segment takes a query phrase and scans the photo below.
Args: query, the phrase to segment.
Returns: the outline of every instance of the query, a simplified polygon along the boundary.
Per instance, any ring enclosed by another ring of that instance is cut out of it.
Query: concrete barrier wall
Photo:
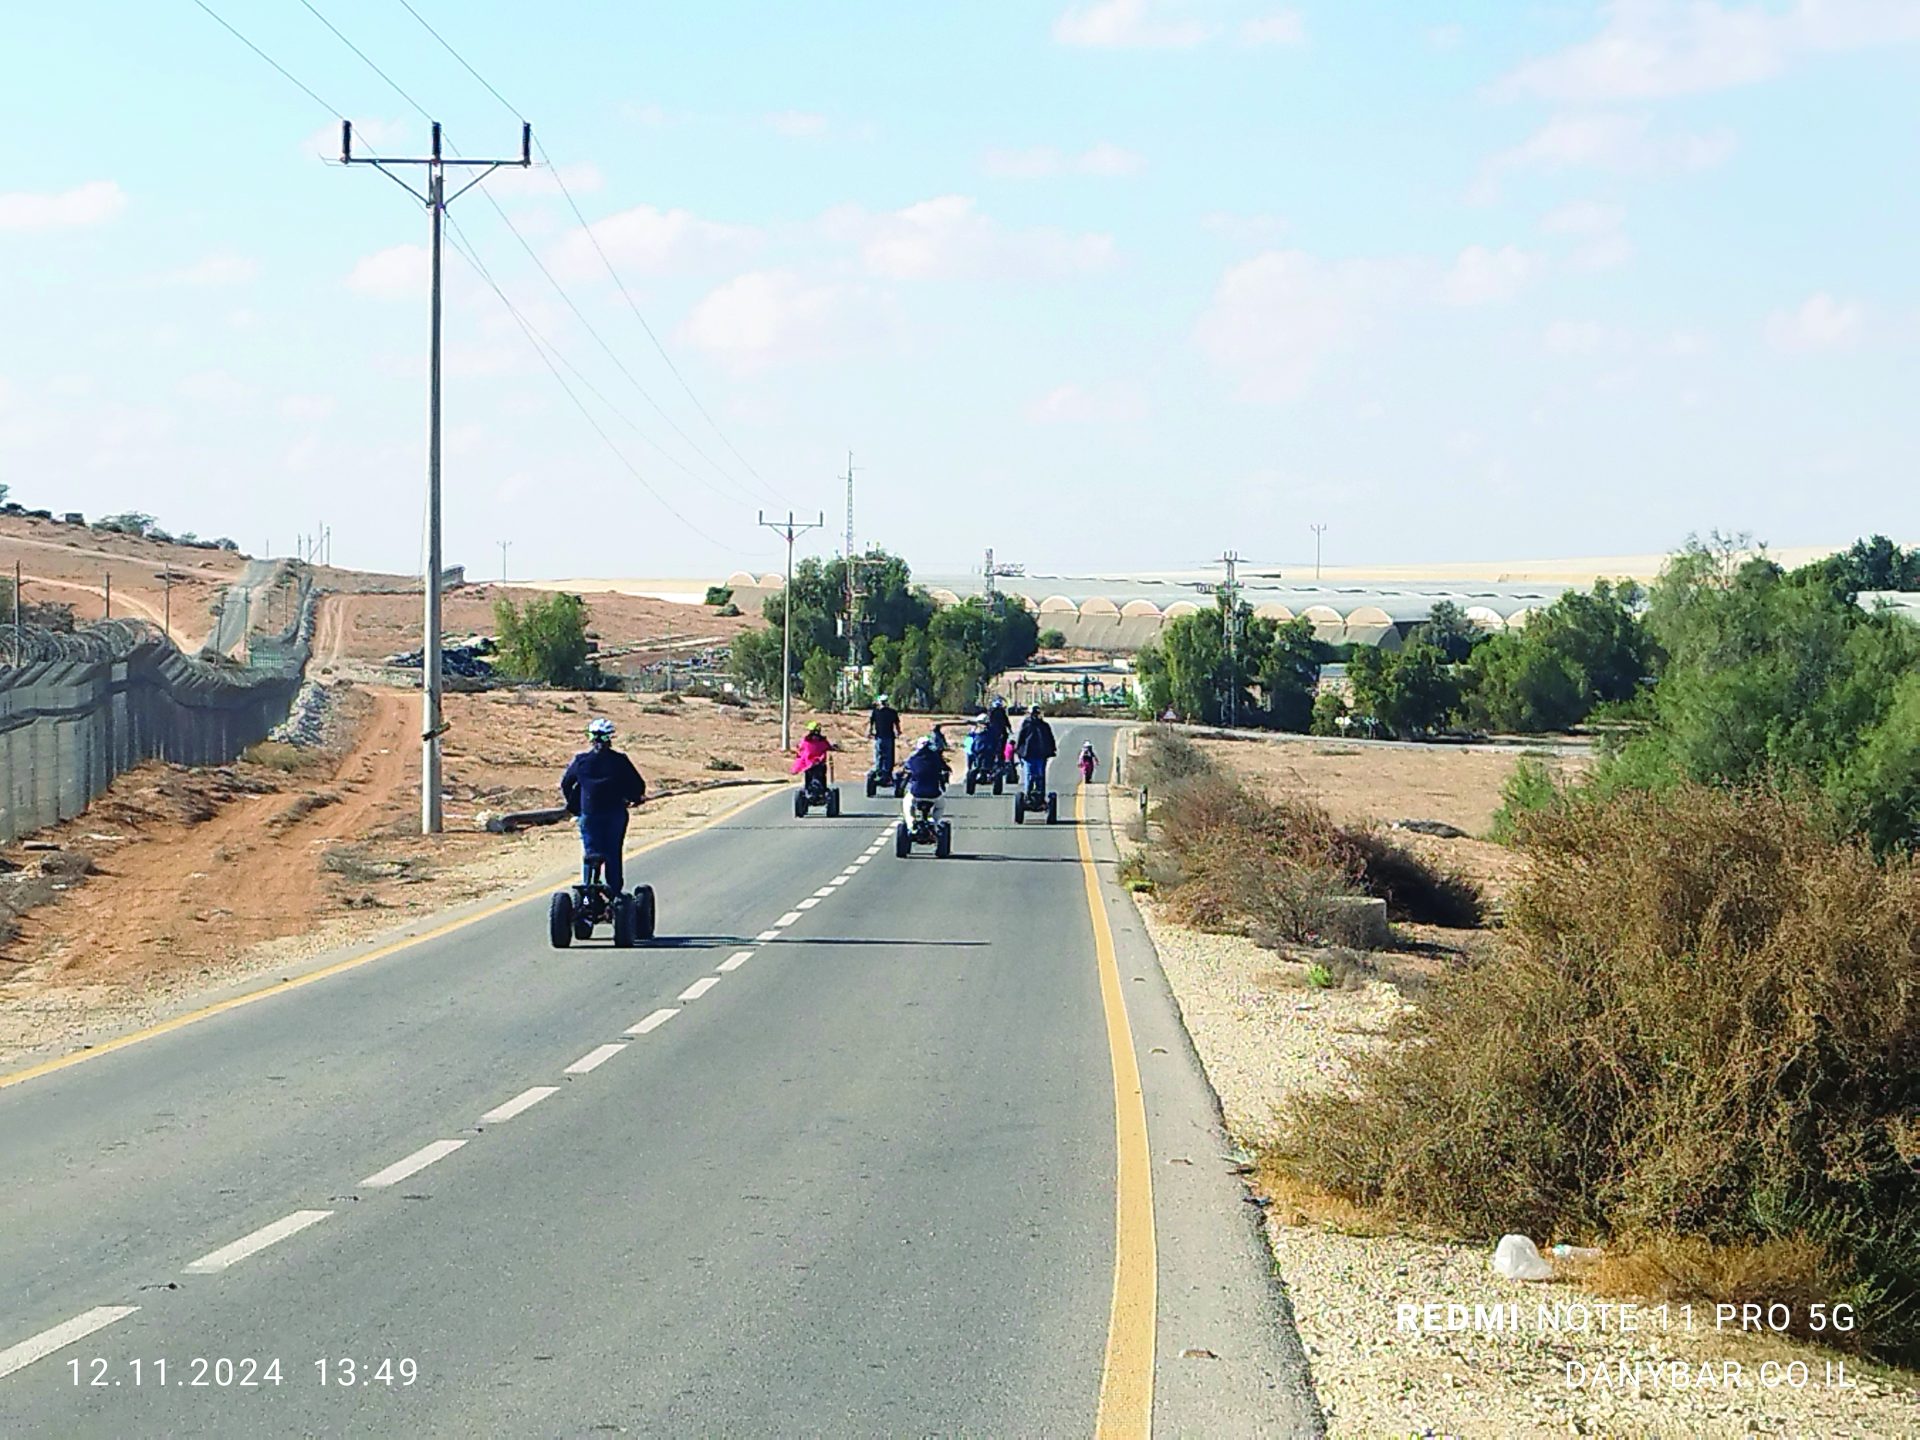
[[[256,663],[247,667],[216,665],[185,657],[155,628],[141,622],[112,621],[69,636],[29,631],[22,665],[0,669],[0,842],[80,814],[113,778],[146,759],[196,765],[228,763],[285,719],[298,686],[311,634],[314,607],[309,593],[286,631],[255,643]]]

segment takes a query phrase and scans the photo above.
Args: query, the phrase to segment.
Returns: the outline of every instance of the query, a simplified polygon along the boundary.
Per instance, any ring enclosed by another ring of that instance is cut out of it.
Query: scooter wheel
[[[1051,825],[1056,824],[1058,819],[1058,798],[1056,793],[1050,792],[1047,797],[1046,806],[1047,823]]]
[[[905,822],[897,822],[895,834],[895,852],[896,858],[905,858],[909,855],[911,848],[911,834]]]
[[[640,886],[634,891],[635,913],[635,927],[634,932],[636,941],[650,941],[655,937],[657,918],[655,894],[651,886]]]
[[[550,900],[549,913],[550,942],[554,948],[568,948],[573,938],[573,907],[571,893],[561,892],[553,895]]]
[[[877,777],[871,773],[866,777],[865,788],[866,797],[870,799],[875,797],[878,787]]]
[[[612,902],[612,919],[613,943],[616,948],[632,948],[635,940],[636,919],[634,899],[629,896],[619,896]]]
[[[1025,794],[1016,794],[1014,798],[1013,815],[1015,824],[1022,824],[1024,820],[1025,808]]]
[[[840,801],[839,788],[829,789],[825,805],[826,814],[828,818],[837,818],[840,814]]]
[[[805,791],[796,792],[794,800],[794,813],[796,818],[804,818],[808,811],[808,803]]]
[[[943,859],[948,858],[951,853],[952,827],[949,821],[941,821],[938,828],[935,849],[936,858]]]

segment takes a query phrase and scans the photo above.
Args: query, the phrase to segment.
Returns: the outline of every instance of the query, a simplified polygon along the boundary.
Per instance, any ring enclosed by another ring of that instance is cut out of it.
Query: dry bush
[[[247,748],[242,754],[242,760],[288,774],[296,774],[312,767],[318,758],[311,752],[289,743],[263,740]]]
[[[1907,860],[1879,864],[1863,845],[1833,839],[1831,818],[1809,802],[1689,786],[1575,802],[1527,819],[1521,832],[1535,871],[1509,904],[1507,941],[1471,968],[1440,978],[1423,1007],[1403,1017],[1394,1047],[1356,1062],[1354,1093],[1303,1098],[1288,1109],[1275,1161],[1310,1185],[1483,1240],[1513,1229],[1544,1238],[1604,1236],[1611,1247],[1675,1236],[1734,1250],[1783,1241],[1799,1247],[1787,1301],[1823,1286],[1822,1300],[1855,1304],[1867,1343],[1886,1353],[1920,1355],[1920,1182],[1910,1149],[1920,1122],[1920,875]],[[1732,1283],[1695,1265],[1692,1284]]]

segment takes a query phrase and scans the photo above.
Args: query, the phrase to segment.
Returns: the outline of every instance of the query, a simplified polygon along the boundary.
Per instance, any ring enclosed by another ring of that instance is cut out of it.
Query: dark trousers
[[[591,861],[595,856],[603,862],[604,882],[613,892],[624,890],[624,878],[622,849],[628,823],[627,813],[623,810],[579,816],[578,828],[583,848],[583,883],[592,883]]]

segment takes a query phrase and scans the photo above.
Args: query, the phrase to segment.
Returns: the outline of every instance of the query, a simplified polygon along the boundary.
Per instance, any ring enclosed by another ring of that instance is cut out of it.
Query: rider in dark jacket
[[[1045,788],[1045,775],[1047,763],[1057,752],[1055,739],[1050,726],[1042,716],[1040,708],[1036,703],[1022,722],[1015,744],[1016,753],[1027,766],[1027,789],[1033,793],[1043,793]]]
[[[990,765],[997,764],[1004,751],[1011,732],[1011,721],[1003,699],[995,697],[987,713],[983,735],[982,752]]]
[[[905,764],[907,789],[903,804],[903,813],[909,824],[913,823],[913,807],[916,800],[933,802],[931,818],[936,824],[944,811],[941,799],[950,775],[943,757],[929,736],[917,745]]]
[[[583,884],[592,882],[590,859],[597,856],[604,864],[605,884],[617,894],[624,889],[622,848],[627,827],[627,806],[644,801],[646,784],[628,757],[612,747],[614,726],[603,717],[589,723],[590,749],[576,755],[564,774],[560,786],[568,815],[577,817],[583,848]]]

